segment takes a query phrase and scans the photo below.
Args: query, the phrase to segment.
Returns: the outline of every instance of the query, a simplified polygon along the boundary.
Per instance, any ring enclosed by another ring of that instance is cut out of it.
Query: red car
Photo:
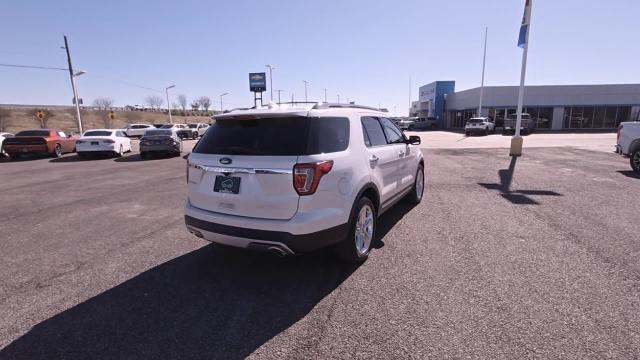
[[[75,145],[76,139],[66,135],[63,131],[55,129],[36,129],[32,130],[27,130],[19,132],[12,138],[5,139],[3,143],[3,149],[12,159],[17,158],[24,154],[49,154],[56,157],[60,157],[65,153],[75,152]]]

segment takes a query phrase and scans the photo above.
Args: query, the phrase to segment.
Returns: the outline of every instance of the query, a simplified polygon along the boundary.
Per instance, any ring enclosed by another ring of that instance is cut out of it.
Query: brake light
[[[624,125],[620,124],[617,131],[617,144],[619,144],[619,142],[621,131],[623,127],[623,126]]]
[[[116,142],[115,141],[110,139],[107,139],[103,140],[103,143],[107,143],[111,144]]]
[[[328,161],[324,161],[313,163],[304,163],[295,165],[293,171],[293,182],[294,188],[299,195],[310,195],[315,193],[322,177],[323,176],[331,171],[334,162],[330,160]]]

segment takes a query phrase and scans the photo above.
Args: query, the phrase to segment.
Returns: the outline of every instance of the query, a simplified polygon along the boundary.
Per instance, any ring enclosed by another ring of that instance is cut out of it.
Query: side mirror
[[[408,139],[404,142],[409,145],[420,145],[421,143],[421,138],[418,136],[412,135],[414,136],[410,136],[409,139]]]

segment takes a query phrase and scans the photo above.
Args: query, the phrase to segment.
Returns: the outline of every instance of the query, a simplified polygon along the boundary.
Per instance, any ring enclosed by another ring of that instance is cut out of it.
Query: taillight
[[[619,144],[620,135],[622,130],[623,126],[624,125],[620,124],[617,131],[617,144]]]
[[[76,144],[82,144],[86,141],[79,140],[78,141],[77,139]]]
[[[331,171],[334,162],[330,160],[328,161],[324,161],[313,163],[308,163],[296,164],[294,167],[293,182],[294,188],[299,195],[309,195],[314,194],[322,177],[323,176]]]
[[[115,143],[115,141],[110,139],[101,140],[104,142],[102,143],[105,143],[111,144]]]

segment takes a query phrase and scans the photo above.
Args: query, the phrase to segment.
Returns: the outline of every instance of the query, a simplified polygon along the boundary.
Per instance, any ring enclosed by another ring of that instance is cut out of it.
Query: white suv
[[[365,106],[324,103],[302,107],[284,104],[254,109],[235,110],[215,117],[215,121],[190,154],[187,166],[188,197],[185,208],[185,220],[188,231],[211,242],[286,255],[303,253],[334,244],[340,257],[353,262],[362,262],[368,257],[375,234],[377,217],[398,201],[406,197],[415,204],[421,201],[424,185],[424,162],[417,136],[406,137],[385,113]]]

